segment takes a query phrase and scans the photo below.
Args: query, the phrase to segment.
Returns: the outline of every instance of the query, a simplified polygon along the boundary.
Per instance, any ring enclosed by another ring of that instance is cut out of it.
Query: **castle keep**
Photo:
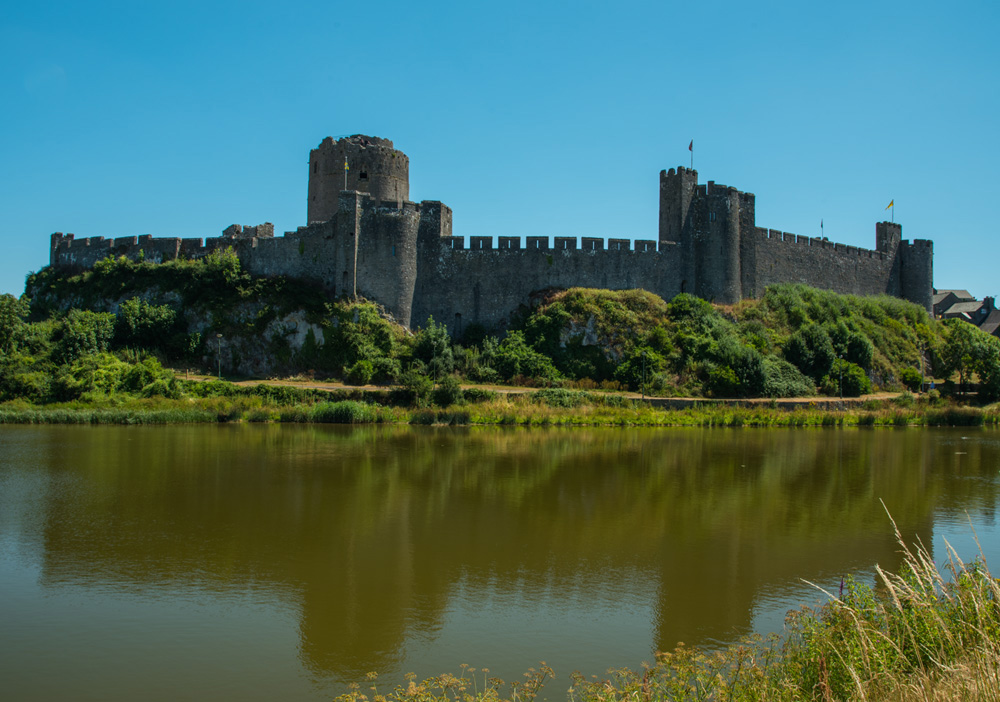
[[[722,304],[760,295],[768,285],[789,281],[859,295],[887,293],[932,309],[932,241],[903,241],[900,224],[878,222],[874,251],[757,227],[755,219],[755,195],[709,181],[699,185],[697,171],[681,167],[661,172],[658,239],[639,240],[537,236],[492,238],[452,236],[452,209],[438,201],[409,202],[409,159],[386,139],[357,135],[335,141],[329,137],[310,153],[307,224],[278,238],[269,223],[253,227],[231,226],[218,237],[204,239],[129,237],[110,239],[56,233],[51,236],[50,264],[55,267],[85,268],[110,255],[157,261],[202,256],[218,248],[232,247],[247,270],[253,274],[293,276],[318,283],[334,295],[361,295],[381,304],[405,326],[423,326],[431,316],[459,334],[466,325],[500,326],[537,291],[575,286],[610,289],[642,288],[668,299],[684,291]]]

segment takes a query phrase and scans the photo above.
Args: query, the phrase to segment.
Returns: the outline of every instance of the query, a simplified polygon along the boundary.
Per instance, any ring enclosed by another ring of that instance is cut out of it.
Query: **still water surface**
[[[577,668],[590,676],[620,666],[633,667],[680,642],[712,646],[754,631],[780,630],[786,610],[818,598],[803,579],[834,588],[848,572],[867,580],[875,563],[892,568],[900,562],[882,499],[907,538],[919,537],[942,557],[945,537],[968,559],[977,553],[968,525],[974,523],[988,560],[1000,564],[1000,536],[994,519],[1000,492],[1000,432],[983,430],[467,429],[390,427],[208,426],[136,427],[2,427],[0,431],[0,682],[6,699],[327,699],[374,669],[385,688],[411,670],[423,678],[470,664],[509,680],[545,659],[562,676]],[[561,684],[550,689],[550,698],[562,698]]]

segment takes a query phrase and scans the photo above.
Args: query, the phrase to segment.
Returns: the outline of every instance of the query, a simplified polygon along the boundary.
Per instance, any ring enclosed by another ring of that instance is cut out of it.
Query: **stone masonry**
[[[933,245],[929,240],[904,241],[900,225],[883,221],[876,225],[876,248],[868,250],[755,226],[755,195],[712,182],[699,185],[697,171],[681,167],[660,172],[659,234],[656,240],[555,237],[497,237],[453,237],[451,209],[439,201],[409,202],[409,159],[386,139],[357,135],[335,141],[329,137],[310,153],[306,226],[275,238],[272,224],[228,227],[220,237],[201,239],[137,237],[106,238],[57,233],[51,236],[50,266],[87,269],[106,256],[124,256],[158,262],[182,257],[195,258],[221,248],[232,247],[247,270],[258,275],[287,275],[320,284],[332,295],[364,296],[383,305],[399,322],[409,327],[423,326],[431,316],[459,335],[469,324],[503,328],[512,313],[531,302],[534,292],[571,287],[614,289],[644,288],[668,300],[683,291],[724,304],[760,295],[768,285],[790,281],[850,294],[890,294],[932,309]]]

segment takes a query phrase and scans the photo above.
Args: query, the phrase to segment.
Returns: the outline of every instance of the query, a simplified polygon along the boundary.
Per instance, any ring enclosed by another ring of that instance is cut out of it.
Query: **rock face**
[[[929,240],[903,241],[900,225],[885,221],[876,225],[876,247],[870,250],[756,226],[755,195],[710,181],[699,185],[697,171],[681,167],[660,172],[658,237],[649,239],[528,236],[468,237],[452,236],[452,209],[438,201],[409,202],[409,159],[387,139],[356,135],[334,141],[329,137],[310,153],[306,226],[277,238],[268,223],[252,227],[233,225],[215,238],[92,237],[76,239],[72,233],[51,235],[50,265],[86,269],[109,255],[156,261],[198,257],[232,246],[246,270],[264,276],[284,275],[314,282],[333,295],[362,295],[383,305],[403,326],[422,326],[431,317],[457,331],[469,325],[500,326],[537,291],[552,288],[645,289],[667,300],[684,291],[714,302],[729,303],[761,295],[768,285],[790,282],[851,294],[890,294],[932,309],[933,247]],[[609,198],[596,205],[613,211],[619,204]]]
[[[234,292],[205,289],[172,279],[166,271],[160,277],[153,270],[158,282],[142,283],[143,275],[122,275],[111,282],[62,277],[54,270],[41,282],[29,283],[26,292],[38,313],[44,315],[78,309],[117,314],[125,301],[139,299],[154,307],[166,306],[173,310],[180,324],[175,333],[182,338],[184,348],[195,350],[187,362],[194,366],[215,369],[220,360],[224,373],[257,377],[286,376],[315,369],[310,363],[326,351],[338,326],[337,308],[340,315],[357,315],[357,306],[344,302],[328,303],[322,291],[297,290],[290,296],[287,287],[296,287],[292,281],[265,281],[254,295],[233,301]],[[388,324],[393,320],[373,306],[363,303]],[[176,339],[164,339],[164,348],[177,349]]]

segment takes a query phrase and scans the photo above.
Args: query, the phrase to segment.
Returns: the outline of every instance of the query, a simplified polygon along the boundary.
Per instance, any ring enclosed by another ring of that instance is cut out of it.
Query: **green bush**
[[[462,404],[464,403],[464,394],[458,379],[453,375],[447,375],[434,391],[433,396],[434,404],[443,407]]]
[[[417,332],[413,347],[413,358],[422,361],[427,367],[430,374],[437,379],[454,371],[455,364],[451,341],[447,327],[442,324],[437,324],[431,316],[426,326]]]
[[[828,373],[836,360],[836,354],[828,336],[821,326],[817,324],[807,324],[794,333],[788,341],[783,350],[785,359],[797,367],[802,373],[815,379],[821,378]]]
[[[348,424],[371,423],[378,421],[378,415],[372,406],[364,403],[349,400],[338,402],[326,402],[315,405],[310,413],[310,421],[317,423],[329,423]]]
[[[899,378],[905,387],[912,392],[918,391],[923,381],[923,377],[919,371],[913,368],[905,368],[900,371]]]
[[[559,378],[560,374],[549,357],[535,350],[527,344],[523,332],[515,330],[510,332],[499,345],[495,347],[492,358],[488,359],[488,363],[497,370],[502,377],[508,380],[518,376],[543,380],[554,380]]]
[[[0,353],[7,354],[12,354],[16,352],[24,339],[26,328],[25,320],[29,311],[29,306],[25,300],[20,300],[9,294],[1,294],[0,299]]]
[[[857,397],[872,392],[871,382],[864,370],[859,366],[844,360],[837,360],[828,375],[823,378],[821,385],[824,394],[831,396],[836,396],[842,393],[844,397]]]
[[[178,338],[179,328],[179,318],[176,311],[165,305],[151,305],[146,300],[136,297],[122,302],[116,315],[114,341],[117,346],[128,346],[149,349],[157,348],[177,351],[182,350],[183,342]]]
[[[408,370],[401,375],[400,386],[391,393],[390,398],[394,404],[415,407],[426,407],[430,402],[434,386],[433,381],[425,375],[416,370]]]
[[[473,387],[463,390],[463,392],[465,401],[469,403],[480,403],[492,401],[499,398],[499,393],[483,388]]]
[[[59,338],[56,353],[57,362],[62,363],[71,362],[83,356],[108,351],[114,338],[115,316],[109,313],[100,313],[72,308],[63,320],[58,331]]]
[[[365,360],[359,360],[347,371],[345,380],[348,384],[358,386],[369,384],[374,376],[374,367],[371,361]]]
[[[531,393],[531,398],[534,402],[556,408],[572,408],[579,407],[590,402],[591,398],[589,393],[558,388],[549,388],[540,390]]]
[[[774,356],[768,356],[763,359],[764,379],[764,388],[763,395],[769,397],[801,397],[814,395],[816,391],[814,383],[793,365],[784,359]]]

